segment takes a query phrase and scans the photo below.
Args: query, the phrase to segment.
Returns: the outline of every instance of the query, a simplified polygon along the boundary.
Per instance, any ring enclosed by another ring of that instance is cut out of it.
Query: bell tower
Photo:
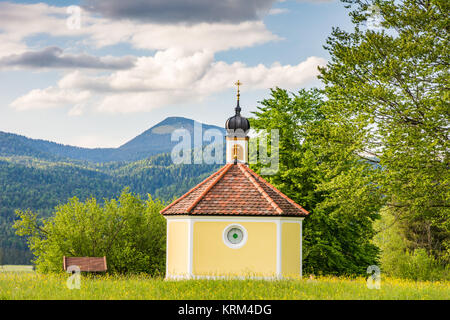
[[[238,80],[235,84],[237,87],[237,104],[235,110],[235,115],[231,117],[226,121],[225,126],[226,131],[227,129],[226,144],[226,163],[239,163],[248,164],[248,148],[249,138],[247,134],[250,129],[250,125],[248,119],[240,115],[241,110],[240,105],[240,86],[243,84]]]

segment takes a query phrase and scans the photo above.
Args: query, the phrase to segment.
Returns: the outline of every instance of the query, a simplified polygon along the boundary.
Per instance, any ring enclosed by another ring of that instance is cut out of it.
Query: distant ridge
[[[171,136],[172,132],[177,129],[185,129],[189,131],[191,136],[191,142],[194,147],[194,120],[181,117],[169,117],[117,148],[96,148],[92,149],[65,145],[49,141],[34,139],[19,135],[0,131],[0,156],[28,156],[48,160],[59,160],[68,159],[95,162],[100,163],[116,161],[135,161],[145,159],[153,155],[170,152],[178,142],[171,142]],[[225,134],[225,129],[212,125],[202,124],[203,131],[210,129],[217,129]]]

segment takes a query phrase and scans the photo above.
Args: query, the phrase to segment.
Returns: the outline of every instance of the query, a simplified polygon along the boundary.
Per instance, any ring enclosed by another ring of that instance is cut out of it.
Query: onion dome
[[[238,136],[243,135],[245,136],[248,132],[250,128],[250,124],[248,119],[240,115],[241,109],[239,103],[240,94],[239,87],[242,83],[239,81],[235,84],[238,86],[237,101],[237,105],[235,109],[235,115],[231,117],[226,121],[225,125],[225,129],[226,129],[228,134],[233,136],[240,135]]]

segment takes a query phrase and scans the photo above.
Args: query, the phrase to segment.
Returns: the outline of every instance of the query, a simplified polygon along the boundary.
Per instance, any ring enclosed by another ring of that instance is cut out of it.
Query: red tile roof
[[[227,164],[181,197],[162,210],[160,214],[167,215],[222,215],[295,216],[305,216],[310,213],[297,204],[245,165],[241,164]]]

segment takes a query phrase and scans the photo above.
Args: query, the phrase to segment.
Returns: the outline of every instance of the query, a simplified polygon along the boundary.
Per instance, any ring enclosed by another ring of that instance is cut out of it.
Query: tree
[[[106,256],[109,271],[122,273],[129,272],[145,272],[155,275],[163,273],[165,264],[165,220],[158,212],[164,207],[161,202],[152,200],[150,196],[146,202],[125,190],[118,199],[105,200],[104,205],[100,206],[94,197],[81,203],[75,196],[66,204],[57,206],[52,217],[38,222],[38,215],[29,210],[16,212],[20,219],[15,222],[14,227],[20,236],[27,236],[29,247],[35,256],[36,269],[41,272],[58,272],[62,270],[62,256]]]
[[[320,78],[325,86],[324,90],[327,100],[322,110],[331,134],[322,140],[322,153],[335,155],[335,164],[342,163],[346,156],[353,154],[360,158],[376,162],[380,168],[370,182],[378,187],[382,197],[368,203],[365,198],[343,182],[352,180],[350,171],[344,171],[332,179],[325,190],[340,190],[341,198],[352,198],[354,202],[373,204],[381,200],[387,211],[394,216],[394,223],[398,223],[408,250],[423,248],[445,263],[450,262],[450,236],[449,139],[450,117],[448,80],[449,76],[449,12],[450,2],[446,0],[341,0],[353,9],[351,15],[355,28],[351,33],[335,27],[325,46],[332,58],[326,67],[320,69]],[[375,8],[379,15],[381,29],[372,30],[365,27]]]
[[[368,266],[377,263],[378,249],[370,242],[373,236],[372,221],[377,218],[377,211],[360,203],[354,203],[352,199],[341,198],[339,191],[323,187],[330,183],[332,178],[345,171],[353,178],[341,182],[369,199],[375,187],[368,183],[373,166],[352,155],[347,160],[334,167],[328,167],[333,161],[333,154],[319,153],[318,144],[323,136],[329,135],[331,129],[321,110],[324,104],[323,97],[318,89],[301,90],[296,94],[289,94],[286,90],[278,89],[271,90],[271,97],[261,102],[251,121],[251,126],[261,134],[263,130],[279,129],[279,169],[276,174],[265,177],[280,190],[311,213],[304,221],[304,269],[305,273],[340,274],[364,274]],[[251,165],[256,171],[260,171],[262,164]]]

